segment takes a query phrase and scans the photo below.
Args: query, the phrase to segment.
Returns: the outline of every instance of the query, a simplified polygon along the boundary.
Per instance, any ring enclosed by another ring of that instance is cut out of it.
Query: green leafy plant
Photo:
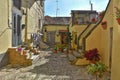
[[[97,64],[90,63],[87,67],[87,70],[88,74],[96,75],[97,76],[101,78],[101,77],[105,74],[103,73],[107,71],[107,67],[104,63],[100,62],[95,63]]]
[[[57,53],[57,49],[56,45],[53,49],[53,52],[56,53]]]
[[[120,9],[118,7],[114,7],[116,8],[116,13],[115,11],[116,15],[116,19],[119,25],[120,25]]]
[[[54,47],[54,50],[57,50],[57,47]]]
[[[62,48],[62,45],[60,44],[56,44],[56,48],[58,49]]]
[[[115,14],[116,12],[116,18],[120,18],[120,9],[117,7],[115,7],[116,11]]]

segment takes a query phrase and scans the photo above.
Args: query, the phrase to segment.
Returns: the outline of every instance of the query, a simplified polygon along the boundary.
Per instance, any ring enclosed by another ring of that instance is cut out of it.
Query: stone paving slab
[[[7,67],[0,70],[0,80],[95,80],[95,78],[90,76],[90,75],[87,74],[85,66],[84,67],[82,66],[76,66],[69,64],[68,59],[67,61],[67,56],[64,54],[63,53],[55,54],[50,51],[43,51],[39,54],[39,58],[38,61],[34,64],[28,67],[22,68],[9,68]],[[102,79],[105,80],[107,79]]]

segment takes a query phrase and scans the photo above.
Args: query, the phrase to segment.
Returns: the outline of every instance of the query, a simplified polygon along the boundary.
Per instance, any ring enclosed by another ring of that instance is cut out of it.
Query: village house
[[[116,19],[117,18],[116,9],[115,7],[120,8],[120,1],[118,0],[109,0],[108,6],[107,6],[104,17],[103,18],[101,22],[100,20],[100,23],[95,25],[95,27],[91,32],[90,30],[91,35],[90,33],[89,35],[85,37],[85,41],[86,45],[85,46],[85,50],[89,50],[95,48],[97,48],[102,57],[102,61],[107,64],[108,67],[109,65],[109,70],[111,73],[111,80],[119,80],[120,78],[119,73],[120,75],[120,69],[119,71],[120,63],[119,64],[120,59],[119,57],[120,57],[119,53],[120,48],[119,43],[120,39],[119,35],[120,37],[120,26]]]
[[[77,38],[80,38],[81,41],[78,41],[78,43],[80,47],[78,47],[78,49],[82,49],[84,51],[93,50],[91,49],[97,48],[99,52],[98,52],[101,56],[101,62],[105,63],[108,67],[108,70],[110,73],[111,80],[119,80],[120,78],[119,73],[120,75],[120,71],[119,69],[120,65],[119,60],[120,62],[120,56],[119,52],[120,48],[119,43],[120,39],[119,35],[120,37],[120,24],[118,20],[116,19],[118,19],[120,14],[119,11],[120,7],[119,4],[120,6],[120,1],[118,0],[109,0],[109,2],[103,15],[101,16],[103,16],[99,21],[98,19],[97,23],[91,24],[87,26],[89,27],[84,30],[86,31],[83,30],[82,31],[84,31],[82,34],[87,31],[83,36],[81,35]],[[77,24],[79,24],[79,21],[76,21],[78,22],[74,22]],[[81,31],[80,29],[75,28],[76,30]],[[84,22],[84,20],[82,21],[81,19],[80,23],[83,22]],[[71,27],[70,29],[72,30]],[[74,28],[74,25],[73,26]],[[89,28],[90,27],[92,28]]]
[[[0,3],[1,4],[0,7],[1,12],[0,15],[1,19],[0,20],[0,44],[1,42],[0,49],[0,67],[5,65],[8,64],[9,60],[8,62],[8,55],[6,53],[8,49],[9,48],[18,47],[18,46],[23,44],[23,42],[28,41],[26,40],[30,39],[30,35],[33,33],[38,32],[36,31],[41,31],[43,26],[41,25],[43,25],[44,13],[44,1],[42,0],[1,0]]]
[[[77,48],[82,46],[80,38],[81,40],[83,36],[85,36],[85,34],[87,34],[88,29],[85,33],[86,28],[90,27],[88,28],[91,29],[92,29],[92,25],[91,27],[90,24],[93,25],[99,20],[98,15],[98,13],[94,10],[71,10],[71,19],[69,27],[69,30],[72,34],[72,44],[71,44],[74,49],[78,49]],[[83,34],[84,31],[84,35]]]
[[[50,45],[54,45],[58,43],[62,44],[66,44],[66,40],[65,36],[66,38],[66,33],[68,30],[69,23],[70,17],[55,17],[45,16],[45,22],[43,30],[44,34],[44,39],[43,37],[44,41],[45,42]]]
[[[120,52],[119,54],[120,46],[119,44],[120,40],[120,22],[116,20],[120,17],[120,0],[109,0],[109,2],[104,13],[102,18],[99,18],[99,16],[97,12],[93,10],[72,10],[71,13],[71,17],[57,17],[45,16],[45,19],[44,16],[44,0],[0,0],[0,29],[0,67],[7,65],[9,63],[8,54],[6,54],[6,53],[9,48],[13,49],[24,43],[29,43],[32,34],[40,33],[43,32],[43,41],[47,43],[47,44],[51,46],[57,44],[66,44],[66,33],[69,31],[71,34],[72,39],[70,44],[74,50],[75,48],[77,53],[78,50],[80,50],[84,53],[85,52],[93,49],[97,49],[99,54],[100,54],[100,62],[104,63],[108,66],[108,70],[109,76],[112,80],[120,80],[120,75],[119,77],[120,72],[119,67],[120,69],[120,62],[119,64],[120,58]],[[59,60],[61,62],[60,66],[66,59],[59,59],[58,61],[57,63],[56,63],[57,59],[55,59],[59,57],[62,58],[67,58],[63,56],[53,57],[52,56],[48,58],[54,58],[51,60],[46,61],[46,63],[49,63],[49,61],[55,61],[55,67],[60,65],[58,64]],[[45,69],[46,71],[43,72],[47,72],[48,66],[44,65],[39,71],[40,66],[36,65],[38,66],[33,69],[32,67],[33,75],[38,72]],[[51,75],[52,72],[56,72],[55,77],[58,72],[59,68],[58,66],[55,71],[53,67],[54,66],[50,66],[53,71],[50,73],[49,77],[48,77],[48,73],[43,73],[47,75],[47,78],[52,78]],[[69,75],[68,73],[68,77],[72,75],[72,77],[76,77],[76,73],[79,71],[83,71],[83,65],[82,68],[77,69],[75,68],[75,72],[73,72]],[[65,74],[66,76],[66,73],[69,69],[72,71],[74,71],[70,69],[75,67],[71,67],[65,67],[65,70],[61,68]],[[12,57],[13,59],[18,58],[17,60],[20,58],[16,55]],[[21,62],[22,58],[18,61]],[[37,76],[39,75],[41,76],[40,72]],[[83,58],[84,57],[80,58],[82,60]],[[16,54],[19,54],[16,52],[15,50]],[[18,55],[22,57],[24,56]],[[81,79],[81,75],[77,75],[80,76]],[[22,70],[21,71],[23,74]],[[26,71],[28,74],[27,70]],[[72,74],[74,73],[75,75]]]

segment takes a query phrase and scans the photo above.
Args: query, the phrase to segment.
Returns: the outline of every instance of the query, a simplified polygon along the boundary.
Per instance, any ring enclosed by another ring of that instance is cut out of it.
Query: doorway
[[[66,40],[66,36],[65,32],[61,32],[60,34],[61,38],[60,36],[61,44],[66,44],[67,43]]]
[[[110,70],[111,72],[112,62],[112,54],[113,42],[113,28],[110,28],[110,51],[109,60],[109,64]]]
[[[12,27],[13,25],[12,32],[12,46],[15,47],[21,44],[22,43],[21,36],[21,16],[16,14],[13,14],[13,22]]]
[[[47,44],[49,44],[49,46],[53,46],[55,43],[55,32],[53,31],[47,31]]]

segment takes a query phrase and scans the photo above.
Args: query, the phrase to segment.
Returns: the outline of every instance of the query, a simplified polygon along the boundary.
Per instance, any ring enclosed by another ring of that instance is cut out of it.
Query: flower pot
[[[72,54],[72,50],[70,50],[72,49],[68,50],[68,54]]]
[[[57,50],[53,50],[53,53],[57,53]]]
[[[78,25],[78,21],[76,21],[75,24]]]
[[[96,21],[95,17],[94,19],[93,17],[92,22],[95,23]]]
[[[94,60],[90,60],[90,63],[96,64],[96,61]]]
[[[120,26],[120,18],[117,18],[117,21]]]
[[[104,17],[101,15],[99,15],[99,19],[102,19]]]
[[[107,29],[107,22],[105,21],[101,23],[101,25],[103,29]]]
[[[102,26],[103,29],[107,29],[107,24],[105,24],[103,25]]]

